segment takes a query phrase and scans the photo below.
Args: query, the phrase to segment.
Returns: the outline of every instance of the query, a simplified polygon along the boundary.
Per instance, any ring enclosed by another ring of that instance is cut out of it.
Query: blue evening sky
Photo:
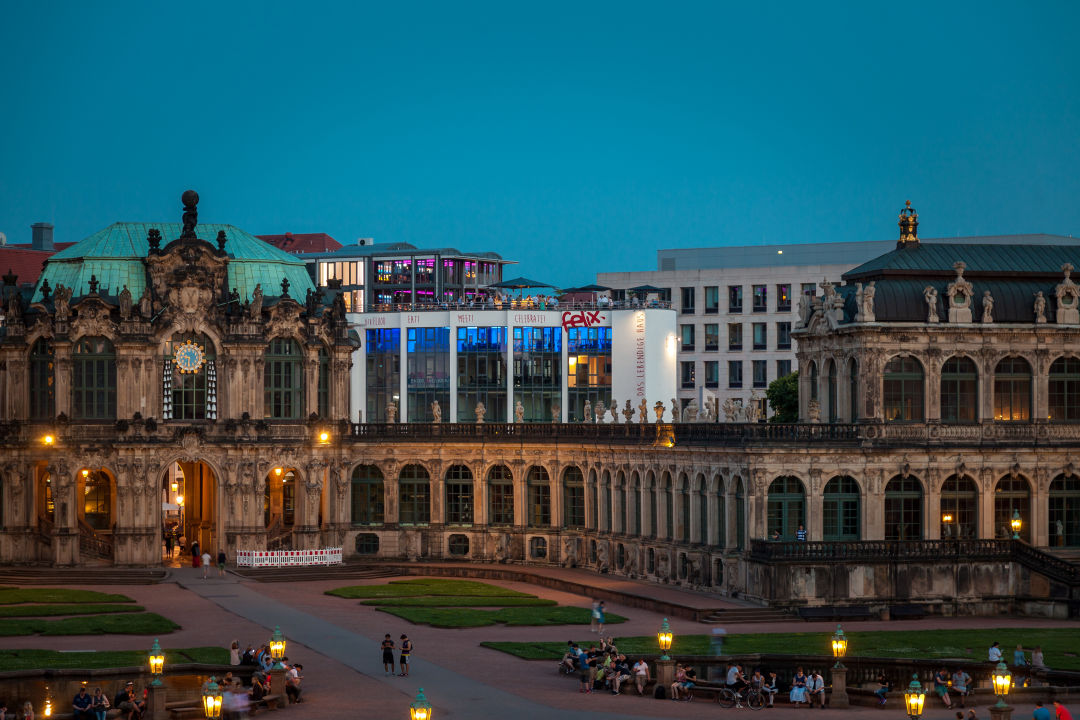
[[[898,208],[910,197],[920,214],[922,236],[1043,232],[1080,235],[1080,2],[787,3],[469,2],[7,2],[0,27],[0,228],[12,242],[28,242],[32,221],[55,222],[57,240],[78,240],[114,221],[179,221],[181,191],[195,187],[202,197],[200,220],[235,224],[257,234],[326,231],[345,244],[370,235],[378,241],[496,251],[522,264],[510,270],[565,285],[590,282],[598,270],[655,270],[657,248],[893,238]]]

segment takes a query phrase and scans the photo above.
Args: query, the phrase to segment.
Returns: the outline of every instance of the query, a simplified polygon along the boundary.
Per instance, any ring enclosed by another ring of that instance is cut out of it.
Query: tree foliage
[[[775,412],[768,421],[780,423],[797,422],[799,401],[798,390],[798,371],[779,378],[770,383],[766,391],[766,395],[770,407]]]

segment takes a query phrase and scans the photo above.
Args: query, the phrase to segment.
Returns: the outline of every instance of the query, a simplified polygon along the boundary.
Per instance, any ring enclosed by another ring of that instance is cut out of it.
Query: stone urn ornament
[[[634,413],[635,412],[631,405],[631,401],[628,399],[626,399],[622,414],[625,419],[625,424],[631,424]]]
[[[397,420],[397,416],[398,408],[395,402],[391,401],[386,408],[386,422],[390,424],[394,424]]]

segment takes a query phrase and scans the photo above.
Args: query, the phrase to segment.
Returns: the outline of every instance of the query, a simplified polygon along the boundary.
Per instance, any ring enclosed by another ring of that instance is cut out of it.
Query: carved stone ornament
[[[957,276],[955,280],[948,285],[946,293],[948,308],[948,322],[953,323],[972,323],[972,309],[973,289],[972,284],[963,278],[963,273],[966,268],[966,264],[959,260],[953,266]]]
[[[111,321],[109,309],[99,301],[92,300],[80,304],[77,310],[77,316],[73,323],[73,333],[74,337],[91,336],[104,336],[111,337],[116,335],[116,325]]]
[[[809,423],[821,423],[821,410],[820,401],[812,399],[808,401],[807,411]]]
[[[855,318],[855,322],[875,322],[874,300],[876,292],[876,281],[872,281],[864,288],[862,283],[856,283],[856,305],[857,309]]]
[[[302,335],[302,322],[300,318],[302,307],[293,302],[280,302],[270,310],[270,318],[266,326],[266,337],[292,337]]]
[[[1055,294],[1057,302],[1056,315],[1056,323],[1061,324],[1080,324],[1080,288],[1071,279],[1072,265],[1068,263],[1061,266],[1064,277],[1062,282],[1055,287]]]

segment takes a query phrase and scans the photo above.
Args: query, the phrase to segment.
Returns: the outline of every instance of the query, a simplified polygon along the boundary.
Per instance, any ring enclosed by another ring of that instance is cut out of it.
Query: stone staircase
[[[785,622],[792,620],[794,616],[789,612],[783,610],[764,607],[757,608],[753,607],[737,608],[738,609],[728,608],[712,610],[700,618],[700,622],[706,624],[723,625],[748,623]]]
[[[1049,554],[1067,562],[1069,562],[1075,565],[1080,565],[1080,547],[1063,547],[1059,548],[1049,547],[1044,547],[1043,550]]]
[[[32,586],[43,585],[79,585],[104,587],[114,585],[141,585],[156,584],[166,579],[167,571],[162,568],[130,568],[96,567],[59,568],[47,567],[2,567],[0,571],[0,585]]]
[[[242,577],[260,582],[305,582],[325,580],[363,579],[373,579],[397,576],[401,573],[389,568],[375,567],[368,565],[357,565],[346,564],[335,566],[262,568],[238,568],[233,571]]]

